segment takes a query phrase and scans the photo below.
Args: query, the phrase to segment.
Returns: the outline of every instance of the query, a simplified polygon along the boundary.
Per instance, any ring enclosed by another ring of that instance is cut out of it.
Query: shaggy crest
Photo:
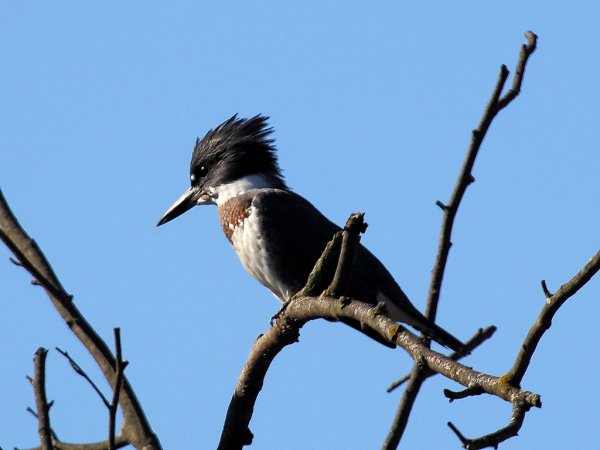
[[[259,114],[249,119],[238,118],[236,114],[215,128],[210,130],[202,139],[197,139],[190,164],[190,173],[192,186],[203,185],[207,178],[217,179],[222,183],[235,180],[245,176],[260,173],[267,173],[280,187],[285,188],[282,172],[278,165],[274,140],[270,137],[273,130],[268,124],[268,117]]]

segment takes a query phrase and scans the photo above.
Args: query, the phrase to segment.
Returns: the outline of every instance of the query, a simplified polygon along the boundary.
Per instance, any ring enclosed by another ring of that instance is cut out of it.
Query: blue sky
[[[495,120],[473,171],[477,181],[468,191],[458,217],[439,312],[439,324],[465,340],[480,327],[495,324],[500,331],[466,363],[497,376],[507,371],[545,299],[538,283],[545,278],[552,291],[573,276],[598,249],[599,195],[598,185],[600,10],[596,2],[561,3],[468,1],[444,5],[427,2],[265,2],[253,2],[113,2],[3,2],[0,6],[0,106],[2,122],[0,185],[18,218],[42,247],[68,291],[98,331],[110,341],[113,326],[121,326],[128,375],[158,436],[166,449],[215,448],[236,379],[255,337],[265,330],[279,303],[244,271],[219,228],[215,208],[198,208],[159,230],[154,223],[188,185],[188,166],[194,140],[234,113],[270,115],[287,183],[339,224],[353,211],[366,211],[369,230],[362,241],[385,263],[418,308],[423,308],[436,247],[441,214],[434,201],[448,199],[467,146],[503,63],[513,69],[526,29],[539,34],[539,48],[531,58],[521,96]],[[251,424],[257,448],[379,448],[388,428],[401,393],[386,394],[385,387],[408,371],[412,363],[403,352],[384,349],[343,325],[318,322],[304,327],[300,343],[285,350],[272,365]],[[596,278],[561,309],[534,358],[523,387],[542,394],[543,409],[530,412],[519,437],[504,444],[502,449],[588,448],[593,444],[600,393],[588,374],[599,371],[595,316],[600,315],[600,283]],[[101,376],[40,289],[29,285],[29,276],[8,262],[9,251],[0,247],[1,324],[0,331],[0,447],[35,447],[37,423],[24,410],[35,402],[25,375],[32,373],[32,356],[38,346],[64,348],[98,380]],[[426,384],[411,417],[403,448],[461,448],[445,423],[452,420],[467,436],[477,436],[506,425],[511,405],[485,396],[448,404],[441,390],[458,386],[440,377]],[[51,418],[59,437],[69,442],[105,439],[107,418],[99,399],[54,350],[48,356],[48,397],[55,400]]]

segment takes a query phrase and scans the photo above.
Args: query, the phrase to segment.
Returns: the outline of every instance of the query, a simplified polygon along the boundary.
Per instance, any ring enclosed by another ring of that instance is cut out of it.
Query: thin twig
[[[465,437],[452,422],[448,422],[448,425],[456,435],[465,449],[470,450],[476,450],[489,447],[498,448],[499,443],[517,435],[523,424],[527,412],[530,408],[528,406],[518,402],[514,402],[513,405],[513,410],[508,425],[490,434],[474,439],[470,439]]]
[[[485,393],[479,385],[475,384],[475,385],[469,387],[463,390],[459,391],[454,391],[447,389],[443,390],[444,395],[451,401],[462,399],[473,396],[477,396]]]
[[[545,280],[541,280],[541,286],[545,296],[548,300],[553,295],[549,290],[548,288]]]
[[[57,351],[63,355],[69,362],[74,372],[84,378],[88,382],[98,395],[101,399],[105,406],[110,410],[110,404],[107,399],[104,395],[99,388],[89,376],[79,365],[69,354],[58,347],[55,347]]]
[[[393,382],[386,390],[389,393],[393,392],[396,389],[402,385],[406,382],[411,379],[411,374],[408,374]]]
[[[340,255],[334,277],[328,289],[328,294],[334,297],[339,297],[347,294],[347,290],[350,284],[360,240],[360,235],[366,231],[367,225],[364,221],[364,213],[354,213],[349,217],[344,228],[342,244]]]
[[[338,231],[327,244],[324,251],[317,261],[309,276],[305,285],[296,295],[298,297],[317,295],[325,290],[335,275],[340,255],[343,238],[343,231]]]
[[[115,432],[116,426],[116,415],[119,403],[119,397],[122,385],[124,371],[128,363],[127,361],[123,361],[122,356],[120,329],[118,327],[114,329],[115,344],[116,348],[115,383],[113,387],[113,396],[112,401],[109,407],[109,450],[115,450],[116,448]]]
[[[525,71],[525,68],[530,56],[535,50],[537,46],[537,36],[533,31],[528,31],[523,34],[529,43],[521,45],[521,50],[517,64],[512,86],[503,97],[499,99],[498,104],[499,110],[505,108],[520,92]]]
[[[50,427],[50,430],[53,442],[55,442],[59,440],[59,439],[56,433],[52,427]],[[38,420],[38,415],[31,407],[27,407],[26,410],[28,412],[37,420]],[[53,405],[55,403],[52,401],[48,403],[49,410]],[[29,377],[28,377],[32,383],[33,385],[33,379]],[[1,447],[0,450],[2,450]]]
[[[426,377],[425,376],[426,369],[418,363],[414,363],[407,383],[402,395],[391,426],[382,447],[383,450],[392,450],[397,448],[402,437],[403,433],[406,428],[410,414],[407,414],[406,411],[410,412],[412,409],[421,386]]]
[[[66,293],[63,289],[56,286],[53,281],[47,278],[42,271],[38,270],[37,266],[29,261],[25,253],[1,227],[0,230],[0,238],[3,242],[16,257],[18,262],[14,264],[24,268],[34,277],[33,283],[42,287],[47,290],[49,294],[63,301],[71,301],[73,297]]]

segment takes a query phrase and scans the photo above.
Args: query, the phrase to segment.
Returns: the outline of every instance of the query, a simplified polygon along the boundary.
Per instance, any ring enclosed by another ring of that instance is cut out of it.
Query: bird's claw
[[[290,303],[291,301],[292,300],[288,300],[283,303],[283,304],[279,310],[271,317],[270,321],[270,325],[273,326],[275,325],[277,321],[285,311]]]
[[[350,304],[352,300],[350,297],[344,296],[340,296],[339,298],[341,305],[342,309]]]
[[[387,309],[385,303],[386,302],[379,302],[373,309],[373,317],[376,317],[382,315],[387,315]]]

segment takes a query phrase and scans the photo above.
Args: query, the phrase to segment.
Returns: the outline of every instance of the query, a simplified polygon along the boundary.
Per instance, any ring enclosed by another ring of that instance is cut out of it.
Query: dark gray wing
[[[329,241],[340,228],[328,219],[306,199],[293,192],[275,189],[268,189],[256,194],[251,205],[260,212],[262,233],[269,238],[270,245],[265,249],[269,252],[280,279],[295,293],[304,286],[311,271]],[[424,317],[412,304],[383,264],[361,244],[359,249],[349,289],[346,295],[370,304],[385,303],[388,315],[394,320],[406,323],[416,328],[442,344],[458,351],[463,351],[463,344],[444,330]],[[390,344],[381,340],[377,334],[364,329],[360,323],[348,321],[347,323],[383,343]]]

